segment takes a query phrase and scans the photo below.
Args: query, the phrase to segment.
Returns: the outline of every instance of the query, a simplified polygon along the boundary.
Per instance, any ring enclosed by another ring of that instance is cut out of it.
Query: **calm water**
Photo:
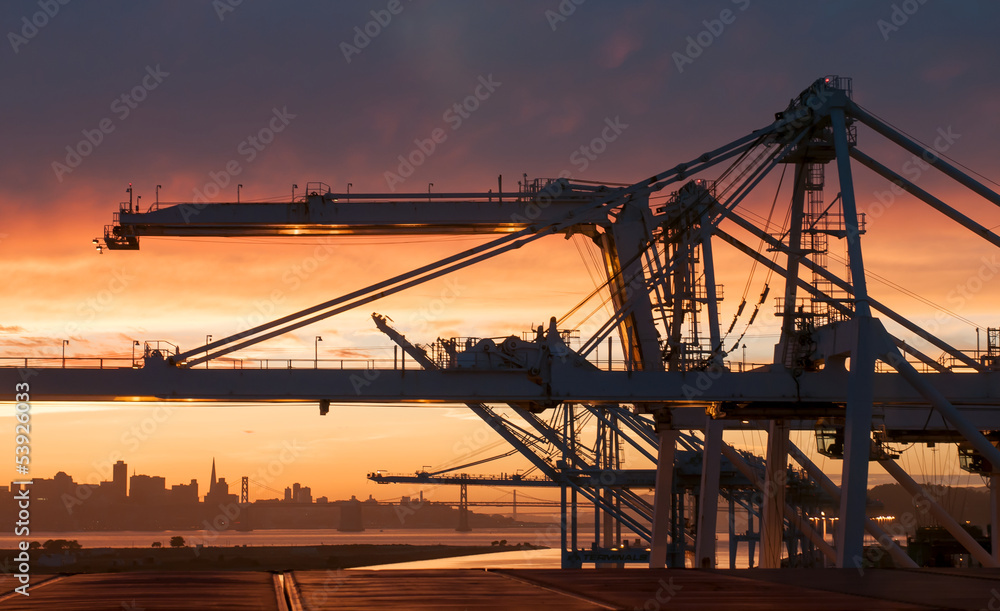
[[[560,568],[561,557],[558,548],[553,549],[525,550],[492,553],[470,556],[388,564],[365,567],[356,567],[357,569],[372,570],[433,569],[517,568],[521,569],[530,568]]]
[[[490,545],[493,541],[505,539],[511,544],[524,542],[558,547],[558,530],[554,539],[544,531],[535,529],[513,528],[505,529],[478,530],[466,533],[457,532],[453,529],[368,530],[360,533],[348,533],[322,529],[272,529],[243,532],[231,531],[180,530],[176,531],[56,532],[34,532],[26,539],[43,542],[48,539],[77,540],[84,548],[107,547],[150,547],[155,540],[168,547],[171,536],[182,536],[188,545],[224,546],[335,545],[360,544],[461,545]],[[6,533],[0,536],[0,549],[15,548],[20,538]]]

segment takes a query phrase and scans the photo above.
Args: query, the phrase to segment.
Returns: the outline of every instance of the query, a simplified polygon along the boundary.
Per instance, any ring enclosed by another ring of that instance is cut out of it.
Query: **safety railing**
[[[0,367],[32,369],[37,368],[65,368],[98,369],[130,368],[142,361],[134,361],[127,357],[56,357],[0,357]]]

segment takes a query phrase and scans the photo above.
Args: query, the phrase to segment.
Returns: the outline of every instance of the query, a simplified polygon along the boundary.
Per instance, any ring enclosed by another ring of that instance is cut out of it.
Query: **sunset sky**
[[[215,201],[234,201],[240,183],[242,201],[287,201],[294,183],[320,181],[357,192],[486,191],[501,173],[508,190],[522,177],[551,177],[568,170],[577,179],[632,183],[763,127],[814,79],[830,73],[853,77],[855,101],[921,141],[932,143],[942,132],[954,134],[946,155],[998,182],[1000,53],[995,32],[1000,10],[996,3],[716,0],[709,2],[389,2],[351,3],[206,0],[168,3],[70,3],[49,17],[35,0],[0,4],[3,139],[0,169],[0,267],[6,284],[0,299],[0,357],[59,356],[65,338],[67,357],[129,356],[132,340],[166,339],[188,348],[331,298],[485,241],[477,237],[345,237],[319,262],[317,238],[144,239],[141,251],[96,253],[90,240],[102,234],[131,182],[144,207],[155,202],[184,202],[223,182]],[[138,444],[129,434],[157,409],[150,405],[35,405],[31,475],[48,478],[61,469],[85,481],[116,453],[139,473],[165,475],[169,485],[198,478],[205,493],[212,457],[233,484],[276,459],[287,442],[305,448],[269,486],[312,485],[314,495],[395,497],[415,490],[374,486],[363,479],[368,470],[408,471],[461,460],[483,426],[462,408],[337,407],[320,420],[315,406],[182,406]],[[391,358],[391,344],[370,322],[372,309],[390,316],[412,340],[426,344],[440,336],[504,336],[563,314],[594,287],[586,241],[550,238],[457,274],[256,347],[244,356],[311,360],[317,334],[321,358]],[[868,271],[967,318],[937,317],[939,311],[869,277],[871,294],[963,348],[975,348],[976,327],[997,326],[996,250],[913,198],[900,197],[885,207],[887,186],[855,164],[858,207],[871,215],[863,242]],[[1000,226],[1000,210],[932,172],[921,172],[917,184],[989,227]],[[719,245],[716,262],[726,295],[721,318],[731,321],[750,270],[745,258]],[[768,359],[777,336],[771,300],[748,336],[748,361]],[[400,185],[385,176],[438,127],[448,138]],[[901,173],[913,160],[862,126],[858,147]],[[628,125],[600,156],[584,165],[577,151],[600,135],[608,120]],[[485,81],[492,90],[466,118],[448,112]],[[745,204],[765,216],[777,183],[770,180]],[[257,148],[249,139],[270,126],[276,133]],[[521,463],[508,460],[479,471],[514,471]],[[754,299],[765,281],[759,269],[748,290]],[[777,203],[782,219],[789,200],[786,189]],[[240,173],[219,178],[234,159]],[[3,434],[0,449],[12,450],[12,435]]]

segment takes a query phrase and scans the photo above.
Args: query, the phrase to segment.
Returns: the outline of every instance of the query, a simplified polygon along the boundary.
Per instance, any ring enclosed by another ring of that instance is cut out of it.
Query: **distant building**
[[[229,493],[229,488],[228,484],[224,478],[216,478],[216,470],[215,461],[213,457],[210,485],[209,483],[209,489],[204,498],[204,502],[214,506],[239,503],[239,496]]]
[[[123,500],[127,498],[128,482],[127,469],[127,465],[123,460],[118,460],[113,466],[113,493],[116,500]]]
[[[219,478],[214,484],[210,485],[210,488],[204,499],[206,503],[215,503],[220,502],[227,497],[237,495],[231,495],[229,491],[229,486],[225,478]]]
[[[166,498],[166,485],[164,477],[143,475],[133,475],[129,481],[129,497],[133,502],[144,503],[158,503],[163,502]]]
[[[33,483],[31,487],[31,493],[32,499],[40,501],[49,500],[57,501],[62,498],[63,494],[75,495],[77,489],[77,485],[69,475],[64,472],[60,471],[51,479],[33,479]],[[10,490],[16,490],[15,485],[13,483]]]
[[[169,495],[169,502],[179,504],[198,503],[199,499],[198,492],[198,484],[196,479],[192,479],[188,485],[179,484],[171,487]]]
[[[313,499],[312,500],[311,489],[310,487],[301,487],[296,501],[300,503],[312,503]]]
[[[284,502],[291,502],[292,500],[292,489],[288,487],[286,487],[284,491]]]
[[[97,493],[96,497],[113,503],[118,503],[124,500],[124,499],[118,497],[118,493],[119,489],[113,481],[101,481],[95,491]]]

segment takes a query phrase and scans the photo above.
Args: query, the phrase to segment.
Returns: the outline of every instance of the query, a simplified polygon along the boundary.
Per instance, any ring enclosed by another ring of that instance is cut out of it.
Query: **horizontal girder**
[[[528,201],[483,202],[479,201],[440,201],[334,202],[311,198],[306,202],[284,203],[224,203],[204,205],[180,204],[144,213],[120,213],[120,225],[125,234],[139,236],[228,236],[347,235],[448,234],[505,233],[521,230],[537,221],[544,222],[559,218],[580,205],[580,200],[554,202],[543,209]]]
[[[805,427],[817,416],[808,410],[812,404],[842,404],[848,373],[841,371],[804,372],[797,379],[785,370],[735,373],[675,372],[603,372],[554,366],[546,382],[526,371],[414,370],[386,369],[333,370],[315,369],[185,369],[160,365],[134,369],[33,368],[0,368],[0,385],[10,388],[21,382],[29,383],[31,400],[60,402],[111,401],[307,402],[325,400],[335,403],[405,403],[409,404],[504,403],[547,408],[562,402],[606,404],[667,404],[672,409],[675,428],[702,429],[706,407],[725,402],[752,405],[782,404],[780,418],[800,419]],[[1000,420],[1000,372],[924,374],[923,378],[952,402],[970,422],[982,430],[994,430]],[[913,431],[950,430],[936,412],[928,416],[930,406],[899,374],[875,374],[874,391],[875,414],[888,428]],[[740,419],[738,410],[728,415]]]

